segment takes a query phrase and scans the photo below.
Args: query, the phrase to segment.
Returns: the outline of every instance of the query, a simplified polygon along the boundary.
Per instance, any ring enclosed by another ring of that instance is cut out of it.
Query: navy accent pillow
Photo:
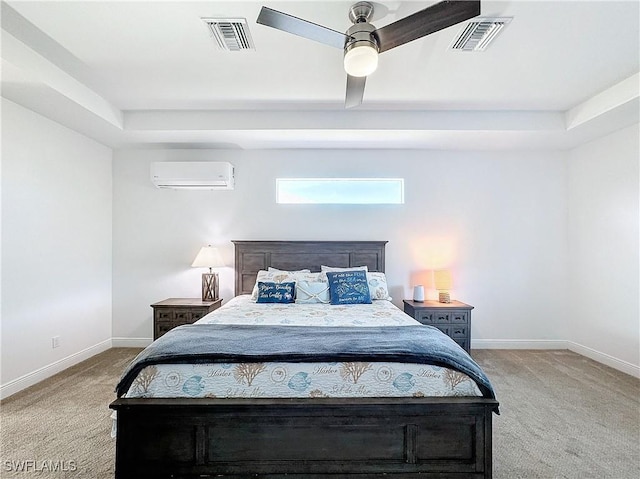
[[[352,304],[371,304],[371,299],[365,270],[358,271],[326,272],[329,284],[330,298],[331,305]]]
[[[257,303],[293,303],[295,300],[295,282],[285,282],[281,283],[269,282],[258,282],[258,292]]]

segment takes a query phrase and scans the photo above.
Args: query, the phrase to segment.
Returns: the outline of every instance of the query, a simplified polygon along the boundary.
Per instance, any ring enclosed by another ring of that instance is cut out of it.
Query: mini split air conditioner
[[[227,162],[155,162],[151,164],[151,180],[156,187],[161,188],[184,189],[205,189],[232,190],[234,187],[234,166]]]

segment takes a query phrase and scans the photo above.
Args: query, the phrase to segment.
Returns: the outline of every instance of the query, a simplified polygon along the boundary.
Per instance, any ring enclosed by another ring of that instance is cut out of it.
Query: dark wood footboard
[[[374,477],[378,476],[440,478],[492,478],[492,412],[497,405],[495,400],[476,398],[251,399],[123,399],[113,401],[110,407],[117,410],[116,478],[227,477]]]

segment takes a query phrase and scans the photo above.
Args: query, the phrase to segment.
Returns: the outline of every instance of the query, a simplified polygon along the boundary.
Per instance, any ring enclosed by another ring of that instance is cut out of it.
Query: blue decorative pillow
[[[295,282],[285,282],[281,283],[269,282],[258,282],[258,292],[257,303],[293,303],[295,300]]]
[[[330,296],[330,301],[332,305],[349,304],[371,304],[371,299],[365,270],[360,271],[326,272],[329,284]]]

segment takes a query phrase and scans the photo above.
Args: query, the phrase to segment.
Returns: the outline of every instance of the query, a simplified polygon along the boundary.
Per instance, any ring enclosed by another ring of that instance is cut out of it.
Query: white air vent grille
[[[501,17],[499,18],[477,18],[466,25],[451,45],[451,49],[463,51],[484,51],[492,41],[512,19],[512,17]]]
[[[231,19],[227,18],[202,18],[208,28],[211,35],[215,40],[219,48],[223,50],[231,51],[254,50],[255,48],[248,26],[246,19],[242,18],[235,18]]]

